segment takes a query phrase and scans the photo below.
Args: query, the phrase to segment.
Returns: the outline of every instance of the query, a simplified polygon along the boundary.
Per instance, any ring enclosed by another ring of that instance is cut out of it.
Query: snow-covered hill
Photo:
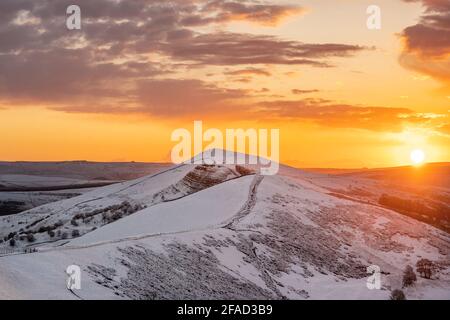
[[[17,215],[0,218],[0,237],[5,240],[0,246],[0,251],[8,255],[0,256],[0,298],[75,299],[183,299],[388,299],[391,291],[401,287],[403,269],[408,265],[414,266],[420,258],[432,260],[435,267],[433,279],[419,279],[415,285],[404,290],[408,299],[450,299],[450,239],[448,233],[368,201],[347,197],[332,191],[332,186],[347,190],[346,182],[339,186],[339,179],[327,180],[327,176],[282,166],[277,176],[260,176],[257,172],[230,165],[203,165],[183,164],[144,178],[100,188],[74,198],[42,206]],[[82,289],[71,292],[66,287],[66,267],[75,264],[82,268]],[[374,264],[381,268],[381,290],[368,290],[366,268]],[[33,247],[37,252],[27,252]]]
[[[158,172],[170,166],[168,164],[152,163],[104,163],[81,161],[73,161],[71,162],[0,162],[0,216],[15,214],[27,210],[46,204],[74,197],[90,191],[95,188],[123,181],[137,178]]]

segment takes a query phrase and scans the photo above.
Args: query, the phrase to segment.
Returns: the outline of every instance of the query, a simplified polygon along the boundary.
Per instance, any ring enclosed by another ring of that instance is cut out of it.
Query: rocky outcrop
[[[178,182],[166,188],[154,195],[154,199],[156,202],[163,201],[171,201],[186,196],[227,181],[247,175],[249,175],[254,172],[241,166],[237,168],[233,166],[219,165],[207,165],[198,165],[192,170],[182,179]]]

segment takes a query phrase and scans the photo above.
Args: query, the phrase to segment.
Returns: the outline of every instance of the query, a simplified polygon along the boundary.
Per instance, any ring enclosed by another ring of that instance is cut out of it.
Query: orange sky
[[[230,128],[279,128],[281,136],[281,162],[301,167],[377,167],[410,164],[410,151],[419,148],[425,151],[427,161],[450,161],[449,135],[450,87],[450,31],[447,23],[450,13],[449,1],[433,0],[377,0],[382,10],[382,30],[368,30],[366,9],[373,1],[358,0],[270,1],[257,2],[253,1],[173,0],[170,6],[157,0],[122,3],[107,0],[91,1],[61,1],[56,5],[47,0],[24,2],[24,8],[8,7],[7,2],[0,5],[0,160],[169,161],[171,132],[181,126],[192,130],[193,120],[203,120],[205,127]],[[78,3],[82,12],[82,30],[69,31],[65,27],[65,6]]]

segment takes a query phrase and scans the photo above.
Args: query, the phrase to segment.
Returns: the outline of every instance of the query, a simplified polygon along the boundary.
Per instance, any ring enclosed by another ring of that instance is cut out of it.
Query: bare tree
[[[427,259],[422,259],[417,262],[416,267],[417,272],[419,273],[421,277],[423,277],[427,279],[430,279],[432,275],[433,264],[432,261],[431,261]]]
[[[409,264],[405,269],[404,271],[403,278],[403,287],[407,287],[413,285],[417,280],[416,274],[415,273],[413,269]]]

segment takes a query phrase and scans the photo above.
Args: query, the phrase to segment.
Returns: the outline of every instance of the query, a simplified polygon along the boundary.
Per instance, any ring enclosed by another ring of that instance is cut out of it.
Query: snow
[[[68,246],[86,245],[94,243],[111,241],[146,235],[146,236],[214,228],[224,223],[235,215],[243,205],[248,196],[247,190],[253,178],[252,176],[247,176],[235,180],[229,181],[183,198],[178,201],[159,204],[119,220],[71,241]]]
[[[70,234],[75,228],[70,223],[71,219],[77,214],[84,213],[90,213],[96,210],[106,209],[111,206],[118,205],[128,202],[144,206],[153,204],[153,195],[159,191],[177,182],[191,169],[187,166],[176,166],[152,175],[143,177],[138,179],[95,189],[79,196],[53,203],[46,204],[21,213],[9,216],[0,217],[0,239],[12,232],[16,232],[34,224],[33,229],[39,228],[43,226],[51,226],[57,223],[63,223],[61,231]],[[38,234],[36,243],[52,241],[57,240],[44,234]],[[20,247],[30,245],[27,243],[17,242],[16,246]],[[100,226],[95,224],[84,226],[90,229]],[[0,242],[0,250],[2,245]]]
[[[407,299],[450,299],[450,239],[448,234],[429,225],[363,200],[362,194],[343,199],[335,194],[345,190],[355,190],[354,185],[370,185],[370,194],[375,186],[353,175],[350,189],[348,179],[307,172],[283,166],[277,176],[241,176],[227,175],[215,185],[205,184],[203,190],[176,189],[187,175],[195,170],[195,165],[183,164],[143,178],[96,189],[78,197],[42,206],[21,214],[0,218],[0,236],[24,227],[21,221],[30,222],[45,218],[34,227],[64,219],[68,222],[75,214],[92,212],[128,202],[137,206],[138,210],[108,224],[100,224],[98,220],[76,227],[64,223],[63,230],[79,229],[84,233],[78,238],[43,243],[45,234],[39,235],[35,253],[0,256],[0,299],[294,299],[388,299],[392,290],[400,288],[403,270],[408,265],[414,266],[420,258],[428,258],[440,266],[435,278],[428,280],[419,277],[415,286],[404,289]],[[67,290],[65,269],[74,263],[82,268],[82,289],[74,294]],[[368,290],[366,268],[373,264],[379,265],[382,271],[382,290]],[[224,167],[216,166],[204,171],[215,177],[221,177]],[[163,190],[166,197],[158,197]]]
[[[102,261],[97,258],[104,257],[104,249],[97,250],[94,248],[88,251],[66,251],[50,252],[38,254],[19,255],[7,257],[0,257],[0,299],[37,299],[41,300],[58,299],[71,300],[79,299],[66,288],[67,275],[65,271],[69,265],[83,265],[95,259]],[[90,280],[86,275],[86,273],[82,273],[81,282],[81,286],[85,294],[84,298],[107,299],[114,299],[116,296],[101,286]]]

